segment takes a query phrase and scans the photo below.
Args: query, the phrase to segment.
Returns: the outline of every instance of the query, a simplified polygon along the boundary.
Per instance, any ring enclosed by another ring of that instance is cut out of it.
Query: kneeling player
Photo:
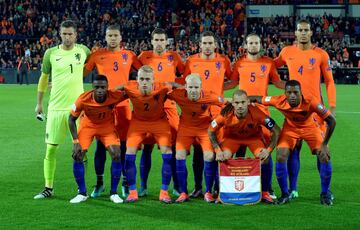
[[[69,117],[69,126],[73,139],[73,157],[74,161],[73,166],[73,173],[78,186],[78,195],[74,198],[70,200],[70,203],[79,203],[84,201],[88,198],[86,188],[84,176],[84,167],[83,158],[92,142],[94,137],[104,143],[112,158],[111,173],[111,183],[110,200],[115,203],[121,203],[124,201],[117,195],[117,189],[121,174],[120,148],[118,136],[115,129],[113,113],[112,112],[114,106],[118,103],[126,99],[123,92],[119,91],[112,91],[108,90],[108,82],[106,76],[100,75],[93,80],[93,90],[81,94],[73,106],[73,108]],[[80,123],[79,131],[77,133],[76,120],[83,113]]]
[[[211,92],[202,91],[202,82],[200,76],[197,74],[191,74],[186,77],[185,89],[174,89],[168,96],[169,98],[175,100],[180,107],[182,112],[177,136],[176,143],[176,166],[179,183],[179,188],[181,193],[176,202],[186,202],[189,198],[187,188],[187,180],[186,157],[191,145],[195,143],[195,141],[200,144],[204,153],[206,192],[203,199],[207,202],[215,202],[211,192],[213,186],[215,175],[216,164],[214,161],[214,154],[207,132],[208,125],[211,121],[210,105],[223,105],[223,98],[216,95],[215,93]]]
[[[321,204],[328,205],[332,205],[331,193],[329,191],[330,184],[332,173],[332,167],[330,161],[329,150],[327,146],[336,124],[334,116],[326,109],[322,103],[314,100],[310,101],[304,99],[302,95],[300,83],[295,80],[291,80],[286,83],[285,90],[285,95],[268,97],[255,97],[251,99],[266,105],[273,106],[283,113],[285,120],[284,124],[277,147],[277,154],[276,173],[278,182],[282,192],[282,196],[278,201],[279,204],[289,203],[289,195],[287,177],[287,166],[286,161],[290,152],[295,146],[298,140],[305,140],[309,146],[313,154],[317,156],[320,162],[320,174],[322,191],[320,197]],[[325,137],[322,137],[321,129],[315,124],[313,117],[314,112],[327,123],[327,127]]]
[[[159,198],[160,201],[166,203],[171,203],[171,199],[168,193],[168,186],[169,186],[172,174],[171,165],[172,158],[171,143],[171,135],[170,126],[165,116],[164,105],[169,88],[163,83],[154,83],[154,74],[153,69],[149,66],[145,65],[139,68],[137,82],[134,84],[129,83],[124,89],[131,101],[133,106],[133,114],[127,136],[127,150],[125,158],[125,170],[130,190],[126,202],[134,202],[138,200],[138,194],[136,188],[136,165],[135,167],[136,153],[138,148],[143,142],[147,135],[152,135],[159,146],[162,153],[163,164],[162,167],[162,185]]]
[[[249,100],[245,91],[241,90],[238,90],[234,92],[232,99],[232,103],[227,105],[221,112],[221,114],[212,121],[209,127],[209,136],[216,153],[216,160],[224,161],[231,158],[234,153],[243,145],[248,147],[253,154],[261,159],[262,163],[261,169],[262,189],[262,201],[269,203],[274,203],[273,199],[270,196],[269,192],[271,180],[271,169],[268,157],[275,146],[281,129],[276,125],[274,120],[261,111],[257,106],[251,105]],[[261,130],[262,125],[271,131],[271,141],[269,146],[265,146]],[[216,134],[223,126],[223,140],[220,145],[217,139]]]

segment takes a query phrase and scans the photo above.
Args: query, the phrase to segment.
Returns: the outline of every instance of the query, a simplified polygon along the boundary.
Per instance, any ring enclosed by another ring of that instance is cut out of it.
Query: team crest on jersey
[[[169,62],[173,62],[174,59],[172,55],[169,55],[167,58]]]
[[[308,68],[311,69],[315,69],[313,67],[316,62],[316,59],[314,58],[310,58],[309,60],[309,64],[312,65]]]
[[[235,190],[240,191],[242,191],[244,188],[244,180],[238,179],[234,181],[234,186]]]
[[[216,69],[219,70],[220,70],[221,66],[221,62],[216,62],[215,65]]]
[[[266,65],[263,65],[263,63],[260,67],[261,74],[260,75],[260,76],[264,76],[265,73],[267,69]]]
[[[201,108],[202,110],[206,110],[208,107],[208,105],[206,104],[201,104]]]
[[[75,53],[75,59],[78,61],[82,60],[81,59],[81,54],[79,53]]]
[[[124,53],[126,54],[122,54],[122,59],[124,60],[123,64],[127,64],[128,56],[128,54]]]
[[[254,124],[250,123],[246,126],[250,129],[254,128]]]
[[[261,65],[260,68],[261,72],[264,73],[265,73],[267,69],[266,65]]]

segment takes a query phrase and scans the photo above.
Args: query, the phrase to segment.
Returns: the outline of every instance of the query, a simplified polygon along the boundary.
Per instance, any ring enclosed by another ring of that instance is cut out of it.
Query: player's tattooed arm
[[[262,98],[264,97],[260,96],[248,96],[248,98],[250,101],[251,102],[255,102],[261,104],[262,104]]]
[[[208,132],[209,138],[214,149],[215,150],[220,148],[220,146],[216,136],[216,132],[212,131],[213,130],[208,129]]]
[[[285,84],[286,82],[282,80],[275,82],[272,83],[278,88],[281,89],[285,89]]]
[[[238,81],[232,80],[228,80],[224,81],[224,90],[227,90],[232,89],[238,85]]]
[[[169,86],[173,89],[180,88],[184,88],[184,86],[178,83],[174,82],[166,82],[166,84],[171,85]]]

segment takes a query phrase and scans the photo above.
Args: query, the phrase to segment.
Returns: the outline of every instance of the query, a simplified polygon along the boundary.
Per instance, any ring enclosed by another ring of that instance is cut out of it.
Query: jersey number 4
[[[303,65],[301,65],[298,70],[298,74],[299,72],[301,76],[303,72]]]

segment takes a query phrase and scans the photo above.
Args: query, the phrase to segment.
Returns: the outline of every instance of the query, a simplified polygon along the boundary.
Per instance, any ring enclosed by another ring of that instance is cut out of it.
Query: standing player
[[[53,186],[56,163],[56,153],[59,144],[63,143],[65,139],[68,127],[67,122],[69,113],[71,106],[83,91],[83,66],[90,52],[88,48],[80,44],[76,44],[77,28],[76,23],[70,20],[66,20],[60,24],[60,35],[62,43],[54,47],[47,49],[44,55],[42,66],[42,73],[40,77],[38,86],[37,103],[35,111],[38,115],[43,113],[43,96],[48,84],[49,75],[51,74],[52,84],[48,109],[48,119],[46,125],[46,134],[45,141],[47,145],[44,165],[45,189],[34,197],[34,199],[39,199],[51,197],[53,193]]]
[[[175,82],[176,75],[180,75],[184,70],[184,66],[180,56],[177,52],[166,50],[167,38],[165,30],[157,27],[151,34],[151,43],[153,47],[153,51],[143,51],[138,58],[142,64],[151,66],[154,71],[154,78],[155,82]],[[171,128],[173,147],[173,160],[172,164],[174,188],[174,193],[178,195],[177,191],[178,187],[176,178],[175,155],[175,146],[176,134],[179,123],[179,117],[175,101],[170,100],[166,100],[164,108]],[[153,148],[153,144],[145,144],[143,150],[140,163],[140,169],[141,187],[139,192],[139,196],[147,195],[147,181],[151,165],[151,153]]]
[[[186,77],[185,89],[175,89],[167,96],[176,101],[180,107],[182,112],[176,142],[176,166],[181,193],[176,202],[184,202],[189,199],[187,191],[187,180],[186,157],[191,145],[196,141],[200,144],[204,154],[206,191],[203,199],[207,202],[214,202],[215,200],[211,192],[215,178],[216,162],[214,162],[214,156],[213,151],[207,132],[208,126],[211,120],[210,105],[223,105],[223,98],[212,92],[202,90],[202,80],[198,74],[191,74]]]
[[[185,70],[183,76],[186,76],[192,73],[196,73],[199,74],[202,80],[202,89],[208,91],[212,91],[219,96],[223,96],[223,91],[229,87],[224,86],[225,78],[226,76],[229,80],[231,76],[231,67],[229,59],[225,56],[215,52],[216,44],[215,36],[212,32],[208,31],[202,34],[200,38],[200,46],[201,52],[193,55],[189,57],[185,65]],[[190,195],[192,197],[198,197],[202,195],[202,175],[204,167],[201,145],[194,145],[193,168],[194,171],[195,187],[193,191]],[[220,113],[221,107],[217,106],[211,106],[211,114],[214,118]],[[217,184],[214,189],[218,191]]]
[[[303,139],[307,142],[313,154],[316,155],[320,163],[321,192],[320,197],[321,204],[328,205],[333,204],[329,190],[332,172],[329,152],[328,147],[328,143],[335,127],[336,123],[335,119],[331,112],[326,109],[321,102],[314,98],[308,100],[303,97],[301,87],[299,82],[295,80],[291,80],[286,83],[285,90],[285,95],[269,97],[254,97],[253,99],[262,104],[275,107],[285,116],[285,120],[277,146],[277,152],[276,175],[283,195],[278,200],[278,204],[284,204],[289,202],[290,196],[288,189],[287,176],[287,166],[286,161],[291,151],[299,140]],[[327,126],[325,133],[325,137],[322,136],[321,130],[313,119],[314,113],[326,122]]]
[[[216,153],[216,159],[221,161],[230,159],[234,153],[238,150],[241,145],[247,146],[254,155],[262,160],[262,164],[269,164],[269,156],[276,144],[281,129],[276,125],[274,120],[266,114],[261,111],[257,106],[251,105],[246,93],[244,90],[238,90],[234,92],[232,99],[232,103],[227,105],[222,111],[220,115],[214,119],[209,127],[209,136]],[[271,174],[267,173],[261,173],[262,183],[262,200],[267,203],[274,203],[269,194]],[[263,126],[271,131],[271,139],[270,143],[265,143],[262,135],[261,126]],[[221,143],[217,141],[216,133],[223,127],[224,129],[223,139]]]
[[[134,202],[138,200],[138,194],[136,188],[136,165],[135,167],[136,153],[138,148],[143,142],[147,135],[152,135],[159,146],[162,154],[163,163],[162,166],[162,184],[159,199],[162,202],[167,203],[171,203],[171,199],[168,193],[168,186],[169,186],[172,174],[171,165],[172,158],[171,145],[171,133],[169,124],[164,109],[164,105],[169,88],[164,86],[166,84],[160,83],[154,84],[154,73],[151,67],[146,65],[139,68],[137,82],[138,83],[125,86],[124,90],[131,101],[133,106],[133,115],[130,124],[127,137],[127,150],[125,160],[125,169],[130,191],[126,202]]]
[[[118,103],[126,99],[123,92],[119,91],[114,91],[108,90],[108,82],[106,77],[102,75],[97,75],[93,81],[93,90],[81,94],[73,106],[69,119],[69,126],[73,139],[73,160],[73,173],[78,186],[78,195],[69,201],[72,203],[79,203],[84,201],[88,198],[86,190],[84,166],[83,159],[94,138],[101,141],[107,148],[112,158],[111,171],[111,181],[110,200],[115,203],[123,203],[123,200],[118,196],[117,191],[118,184],[121,176],[121,169],[120,148],[118,136],[115,129],[113,111],[113,107]],[[80,126],[77,132],[76,121],[80,115],[81,117]]]
[[[303,93],[305,99],[315,98],[319,102],[324,103],[323,101],[321,89],[321,76],[323,77],[326,87],[330,111],[335,115],[336,101],[336,90],[333,78],[328,54],[322,49],[312,45],[311,40],[312,32],[310,27],[310,23],[306,20],[297,21],[295,35],[297,40],[297,44],[283,48],[275,62],[277,67],[287,64],[290,80],[296,80],[300,82]],[[300,161],[299,157],[301,144],[300,147],[296,147],[295,150],[291,153],[288,161],[291,198],[295,198],[298,197],[297,186],[297,179],[300,167]],[[324,133],[326,129],[324,121],[315,114],[315,117]],[[329,166],[331,171],[331,163]],[[318,163],[318,170],[319,166],[319,160]]]
[[[254,95],[268,96],[268,86],[270,81],[278,88],[284,89],[285,82],[281,80],[276,70],[275,64],[271,58],[264,56],[260,55],[261,47],[261,40],[258,34],[250,34],[245,38],[246,44],[247,55],[241,58],[235,63],[232,74],[232,81],[239,85],[239,89],[246,91],[249,96]],[[272,159],[270,154],[269,160],[269,164],[262,164],[262,173],[270,174],[270,181],[272,181],[273,164]],[[262,130],[265,138],[267,142],[270,142],[270,131],[264,127]],[[270,113],[267,107],[260,104],[258,106],[261,110],[261,111],[270,116]],[[272,198],[276,198],[272,192],[271,188]],[[245,151],[242,153],[245,154]]]
[[[141,65],[136,56],[132,51],[120,49],[120,43],[122,39],[119,25],[111,25],[107,27],[106,32],[105,39],[107,43],[107,48],[104,49],[100,49],[92,54],[86,64],[84,70],[84,76],[88,75],[95,67],[98,73],[107,76],[110,90],[111,89],[128,82],[130,73],[132,69],[138,69]],[[131,110],[129,100],[123,101],[125,102],[120,103],[114,108],[115,118],[115,124],[121,143],[122,164],[124,164],[124,159],[126,150],[126,137],[131,117]],[[101,141],[97,141],[97,147],[95,153],[95,157],[94,161],[97,178],[97,183],[90,197],[97,197],[104,191],[103,178],[106,156],[105,147]],[[125,184],[125,175],[123,177],[123,187]],[[123,165],[123,175],[124,175],[124,165]]]

